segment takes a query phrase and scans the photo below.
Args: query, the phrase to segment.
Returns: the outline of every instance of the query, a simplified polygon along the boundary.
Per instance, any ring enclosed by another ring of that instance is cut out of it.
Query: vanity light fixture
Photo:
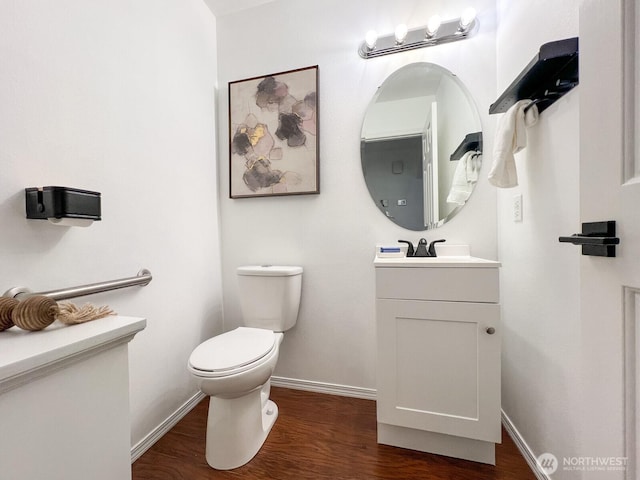
[[[426,26],[408,30],[404,23],[397,26],[394,33],[379,37],[373,29],[366,33],[365,40],[357,50],[361,57],[366,59],[404,51],[456,41],[468,38],[477,31],[478,23],[476,16],[476,11],[472,8],[467,8],[459,18],[442,21],[439,15],[435,15],[430,18]]]

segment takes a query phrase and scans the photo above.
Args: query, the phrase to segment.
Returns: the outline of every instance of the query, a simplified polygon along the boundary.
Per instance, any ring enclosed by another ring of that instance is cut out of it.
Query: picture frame
[[[319,158],[318,65],[229,82],[228,87],[229,109],[229,195],[231,199],[258,197],[312,194],[319,194]]]

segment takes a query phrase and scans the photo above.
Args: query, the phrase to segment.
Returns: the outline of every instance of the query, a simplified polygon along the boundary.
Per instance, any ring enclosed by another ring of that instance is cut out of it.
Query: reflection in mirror
[[[477,182],[482,156],[482,131],[478,113],[468,91],[455,75],[438,65],[426,63],[414,63],[401,68],[386,79],[374,96],[366,112],[361,133],[361,161],[366,184],[377,207],[391,220],[402,227],[413,230],[423,230],[440,226],[451,218],[464,206]]]

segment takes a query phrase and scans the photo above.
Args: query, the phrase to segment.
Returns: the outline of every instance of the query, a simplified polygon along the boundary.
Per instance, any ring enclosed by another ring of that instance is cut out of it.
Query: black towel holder
[[[543,44],[538,53],[504,92],[490,107],[489,114],[504,113],[519,100],[530,99],[534,102],[527,109],[536,104],[539,112],[543,111],[572,89],[579,84],[578,60],[579,56],[579,45],[578,36],[566,39],[560,40]]]

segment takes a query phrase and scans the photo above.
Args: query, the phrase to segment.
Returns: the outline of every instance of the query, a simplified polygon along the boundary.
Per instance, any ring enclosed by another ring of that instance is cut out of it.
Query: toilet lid
[[[252,363],[267,355],[274,347],[275,334],[270,330],[254,328],[240,327],[232,331],[214,337],[204,342],[197,347],[190,356],[189,363],[193,369],[210,372],[221,372],[233,370]]]

